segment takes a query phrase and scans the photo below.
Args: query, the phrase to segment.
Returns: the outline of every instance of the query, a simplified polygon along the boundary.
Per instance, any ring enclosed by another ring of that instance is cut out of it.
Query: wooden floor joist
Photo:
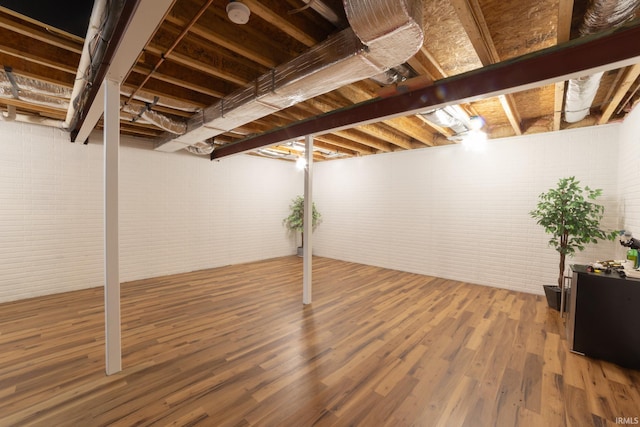
[[[236,426],[349,426],[616,426],[616,417],[640,417],[640,372],[569,353],[565,339],[563,322],[557,312],[547,308],[544,297],[323,258],[314,258],[314,303],[308,307],[301,304],[302,260],[294,256],[122,284],[123,372],[107,377],[104,373],[103,291],[97,288],[0,304],[0,425],[93,426],[168,425]]]

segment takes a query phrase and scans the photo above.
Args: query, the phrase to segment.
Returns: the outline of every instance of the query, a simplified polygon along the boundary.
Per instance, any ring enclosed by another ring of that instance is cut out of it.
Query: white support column
[[[104,106],[104,195],[105,283],[104,287],[105,305],[105,339],[106,373],[110,375],[122,371],[121,354],[120,290],[119,265],[119,225],[118,220],[119,210],[118,205],[120,124],[119,120],[120,112],[120,83],[110,80],[105,80],[103,84],[105,89]]]
[[[311,304],[312,300],[312,233],[313,229],[312,224],[312,208],[313,204],[312,191],[313,148],[313,137],[309,135],[305,137],[305,157],[306,161],[304,191],[304,207],[303,230],[304,235],[303,256],[303,304]]]

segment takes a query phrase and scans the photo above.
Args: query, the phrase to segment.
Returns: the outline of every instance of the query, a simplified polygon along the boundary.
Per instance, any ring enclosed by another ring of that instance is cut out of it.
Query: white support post
[[[309,135],[305,137],[305,157],[306,163],[305,172],[304,195],[304,207],[303,230],[304,235],[303,256],[303,304],[311,304],[312,300],[312,233],[313,229],[312,224],[312,208],[313,204],[312,193],[312,179],[313,157],[313,137]]]
[[[105,340],[106,374],[110,375],[122,371],[121,354],[120,290],[119,265],[119,227],[118,218],[119,212],[118,203],[120,124],[119,120],[120,112],[120,83],[110,80],[105,80],[103,84],[105,88],[104,107],[104,202],[105,276],[104,293],[105,301]]]

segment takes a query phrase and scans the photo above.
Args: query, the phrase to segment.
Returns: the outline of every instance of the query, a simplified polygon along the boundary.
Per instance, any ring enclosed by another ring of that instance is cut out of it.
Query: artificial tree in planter
[[[545,293],[552,292],[558,292],[562,289],[566,255],[574,255],[575,252],[584,250],[586,244],[597,243],[599,239],[614,240],[619,233],[615,231],[605,231],[600,228],[600,222],[604,213],[604,207],[593,202],[602,194],[602,189],[592,189],[587,186],[582,188],[574,176],[562,178],[558,181],[557,186],[540,195],[536,209],[529,213],[544,228],[545,232],[551,235],[549,243],[560,254],[558,284],[557,286],[545,286]]]
[[[302,249],[304,245],[304,236],[303,232],[304,228],[304,196],[298,196],[292,200],[290,207],[290,213],[287,217],[283,219],[283,223],[288,230],[301,233],[301,246],[297,248],[297,252],[298,256],[302,256]],[[315,230],[316,226],[320,224],[321,220],[321,215],[317,209],[315,203],[312,203],[312,230]]]

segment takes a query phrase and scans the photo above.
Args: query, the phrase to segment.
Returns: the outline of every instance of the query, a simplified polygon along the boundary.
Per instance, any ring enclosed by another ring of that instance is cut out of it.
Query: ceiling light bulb
[[[471,130],[463,137],[462,144],[465,150],[470,151],[482,151],[486,148],[487,136],[485,132],[477,130]]]
[[[298,170],[302,170],[306,168],[307,164],[306,159],[303,157],[298,157],[296,161],[296,167]]]
[[[479,116],[472,116],[469,118],[471,129],[473,130],[477,130],[481,129],[484,125],[485,124],[483,118]]]
[[[239,25],[245,24],[249,21],[250,13],[249,7],[242,3],[238,1],[230,1],[226,7],[226,11],[230,20],[234,23]]]

